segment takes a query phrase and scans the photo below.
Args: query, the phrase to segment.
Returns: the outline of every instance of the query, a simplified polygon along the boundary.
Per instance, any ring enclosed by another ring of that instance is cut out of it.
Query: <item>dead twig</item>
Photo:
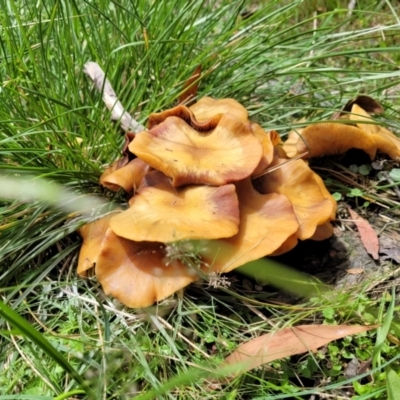
[[[145,130],[145,127],[135,120],[125,109],[122,104],[118,99],[116,94],[109,81],[105,76],[104,72],[98,64],[94,62],[87,62],[84,67],[84,72],[94,83],[98,91],[102,94],[102,98],[107,108],[112,112],[111,119],[115,121],[119,121],[123,130],[137,133]]]

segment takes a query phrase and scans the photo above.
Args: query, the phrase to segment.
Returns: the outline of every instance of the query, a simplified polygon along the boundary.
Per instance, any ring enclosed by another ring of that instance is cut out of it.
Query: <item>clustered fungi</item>
[[[247,110],[233,99],[216,100],[206,97],[189,107],[182,105],[150,116],[147,130],[137,134],[127,133],[123,157],[106,170],[101,177],[100,184],[113,191],[122,189],[131,196],[128,209],[118,211],[82,227],[80,231],[83,241],[78,264],[78,275],[85,276],[92,267],[106,294],[111,295],[129,307],[145,307],[165,298],[199,278],[199,271],[168,255],[168,245],[174,242],[205,240],[207,244],[200,251],[202,273],[224,273],[264,256],[281,254],[294,248],[298,241],[307,239],[322,240],[331,236],[333,232],[331,221],[335,218],[336,204],[320,177],[310,169],[304,158],[341,153],[353,148],[360,148],[373,158],[377,152],[383,152],[394,158],[400,156],[400,142],[391,132],[372,123],[368,112],[380,112],[379,105],[374,104],[373,110],[363,110],[361,101],[351,103],[338,118],[357,119],[356,126],[336,122],[310,125],[299,132],[291,132],[287,141],[283,143],[275,131],[266,132],[262,127],[249,121]]]

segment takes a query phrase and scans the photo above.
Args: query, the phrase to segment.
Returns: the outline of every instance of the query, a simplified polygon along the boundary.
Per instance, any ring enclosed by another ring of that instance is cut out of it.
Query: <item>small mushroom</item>
[[[97,279],[101,284],[105,293],[114,297],[124,304],[129,307],[140,308],[151,306],[155,301],[159,301],[169,296],[199,278],[195,269],[190,268],[177,260],[168,260],[165,244],[159,243],[135,242],[119,237],[109,228],[105,234],[97,257],[95,270]]]
[[[100,184],[113,191],[117,191],[122,188],[128,193],[133,193],[139,186],[142,180],[151,167],[139,158],[135,158],[127,164],[121,168],[119,168],[105,176],[102,175],[100,179]]]
[[[235,184],[239,199],[241,220],[238,234],[230,238],[210,242],[208,248],[208,254],[203,254],[212,272],[228,272],[246,263],[269,255],[279,248],[285,240],[297,231],[299,226],[291,204],[285,195],[275,193],[267,194],[261,194],[256,191],[249,178]]]
[[[297,233],[298,238],[302,240],[310,238],[315,232],[318,226],[323,224],[329,220],[334,214],[336,203],[322,183],[323,189],[321,188],[321,184],[316,175],[303,160],[287,160],[276,157],[270,167],[280,166],[269,173],[257,179],[257,186],[261,193],[277,193],[285,195],[291,202],[299,224],[299,229]]]
[[[177,187],[190,184],[206,184],[219,186],[246,178],[251,175],[261,160],[263,149],[261,143],[252,133],[249,124],[244,123],[233,114],[223,114],[215,128],[207,132],[199,132],[182,119],[177,117],[169,117],[163,122],[149,130],[142,132],[136,136],[129,146],[130,151],[154,168],[172,178],[173,186]]]
[[[174,188],[168,178],[159,171],[152,171],[145,176],[144,182],[130,202],[130,208],[112,218],[110,222],[111,229],[119,236],[136,241],[146,241],[166,243],[186,239],[215,239],[233,236],[238,232],[239,220],[239,206],[234,184],[230,184],[219,187],[205,186],[189,186],[178,189]]]
[[[371,135],[367,135],[363,130],[357,127],[340,123],[332,122],[318,123],[310,125],[303,129],[290,132],[288,138],[283,145],[283,149],[289,158],[293,158],[304,153],[306,153],[302,158],[307,159],[311,157],[318,157],[330,155],[342,154],[351,149],[359,149],[365,152],[373,159],[377,153],[376,144]]]
[[[377,152],[385,153],[392,159],[400,158],[400,139],[389,130],[375,123],[369,114],[374,113],[381,113],[384,111],[381,105],[377,101],[370,97],[366,96],[359,96],[347,103],[342,111],[334,114],[332,120],[348,119],[356,124],[356,126],[346,125],[339,122],[318,123],[310,125],[305,128],[290,132],[288,138],[284,144],[283,148],[289,158],[293,158],[305,152],[306,153],[302,158],[307,159],[311,157],[318,157],[327,155],[342,154],[351,149],[360,149],[367,153],[371,159],[375,158]]]
[[[389,130],[377,124],[373,123],[375,121],[370,117],[369,113],[362,108],[357,104],[353,104],[350,116],[350,120],[354,121],[358,127],[371,136],[375,142],[378,153],[379,152],[387,154],[390,158],[395,159],[400,157],[400,139]],[[364,120],[367,123],[363,123]]]

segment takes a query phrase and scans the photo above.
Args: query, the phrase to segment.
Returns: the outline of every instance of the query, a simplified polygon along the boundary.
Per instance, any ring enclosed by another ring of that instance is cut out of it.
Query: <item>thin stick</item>
[[[94,62],[87,62],[84,67],[84,72],[94,83],[98,91],[102,94],[102,98],[107,108],[112,112],[111,119],[115,121],[119,121],[123,130],[137,133],[145,130],[145,127],[135,120],[125,109],[122,104],[118,99],[116,94],[109,81],[105,76],[104,72],[98,64]]]

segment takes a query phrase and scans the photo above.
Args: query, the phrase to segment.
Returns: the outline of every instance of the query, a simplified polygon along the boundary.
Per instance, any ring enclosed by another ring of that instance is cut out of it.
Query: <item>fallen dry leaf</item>
[[[345,271],[349,274],[354,274],[352,275],[360,274],[364,273],[364,269],[360,268],[350,268],[352,269],[348,269]]]
[[[378,237],[376,233],[368,221],[359,216],[356,212],[348,207],[350,215],[354,223],[355,223],[360,234],[361,241],[362,241],[366,250],[375,260],[379,259],[379,254],[378,256],[379,248],[379,241]]]
[[[303,353],[309,351],[314,351],[332,341],[347,336],[367,331],[376,328],[376,326],[344,325],[333,326],[327,325],[303,325],[298,327],[286,328],[277,332],[263,335],[243,344],[224,360],[223,366],[237,365],[236,374],[243,373],[268,362],[290,356]]]
[[[197,94],[197,92],[199,84],[199,79],[201,75],[202,68],[199,64],[191,76],[186,82],[184,86],[184,89],[182,93],[179,97],[179,104],[190,104],[194,102],[194,99]]]

